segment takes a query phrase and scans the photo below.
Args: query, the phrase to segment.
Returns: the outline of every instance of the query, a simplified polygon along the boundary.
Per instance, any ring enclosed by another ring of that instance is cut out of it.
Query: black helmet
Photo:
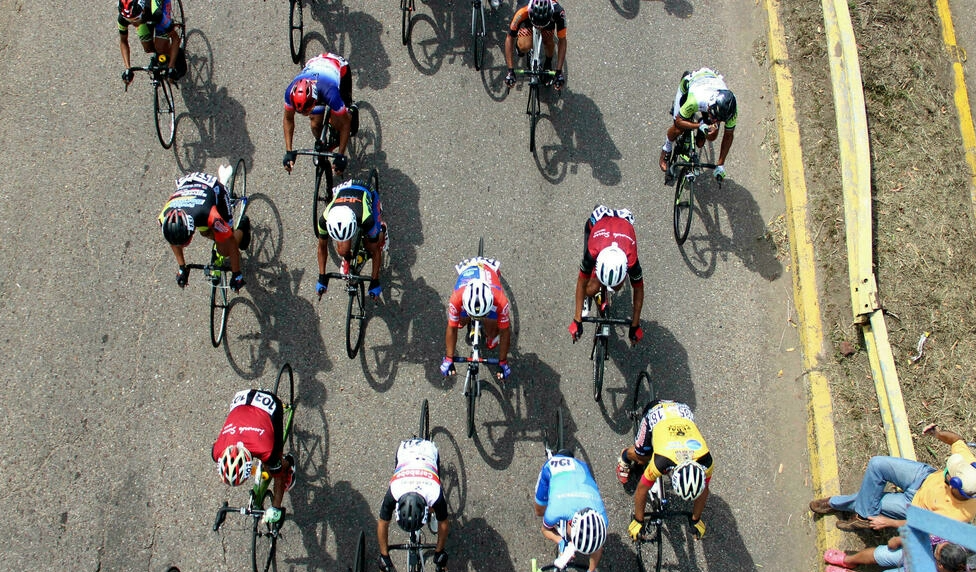
[[[528,5],[529,17],[532,25],[541,28],[549,25],[551,21],[554,10],[552,0],[530,0]]]
[[[424,498],[418,493],[414,492],[404,494],[398,501],[396,508],[396,517],[397,523],[401,528],[407,532],[413,532],[418,530],[423,526],[427,519],[427,504]]]
[[[166,212],[160,219],[163,235],[167,242],[176,246],[181,246],[187,244],[193,235],[194,229],[192,221],[188,215],[184,210],[177,208],[173,208]]]
[[[732,118],[736,113],[736,100],[734,94],[729,90],[718,90],[713,101],[708,108],[708,112],[715,120],[725,122]]]

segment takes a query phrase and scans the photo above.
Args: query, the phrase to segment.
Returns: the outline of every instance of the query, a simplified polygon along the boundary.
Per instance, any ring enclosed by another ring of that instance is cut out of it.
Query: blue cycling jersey
[[[535,503],[546,508],[543,518],[545,526],[552,528],[556,526],[560,520],[571,520],[576,512],[586,508],[591,508],[600,514],[606,523],[608,522],[607,514],[596,483],[588,466],[583,462],[568,456],[556,455],[547,461],[540,472],[535,493]]]

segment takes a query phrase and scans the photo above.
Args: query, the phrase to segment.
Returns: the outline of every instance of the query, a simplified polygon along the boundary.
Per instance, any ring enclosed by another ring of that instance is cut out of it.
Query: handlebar
[[[587,316],[582,318],[581,322],[586,323],[608,324],[619,325],[624,325],[628,326],[632,325],[632,318],[617,318],[595,317]]]
[[[474,358],[462,356],[453,356],[454,363],[483,363],[491,365],[499,365],[499,358]]]
[[[297,150],[293,150],[294,153],[299,156],[304,155],[316,157],[334,158],[339,157],[344,155],[340,153],[329,151],[318,151],[314,149],[299,149]]]
[[[263,517],[263,516],[266,511],[262,509],[249,509],[246,507],[230,507],[226,501],[225,501],[222,506],[218,509],[213,526],[213,531],[217,532],[222,524],[223,524],[228,513],[238,513],[244,516],[251,516],[257,518]]]
[[[351,282],[367,282],[372,280],[371,276],[366,276],[351,274],[343,274],[339,272],[330,272],[325,275],[326,279],[325,286],[328,287],[328,284],[331,279],[338,279]]]

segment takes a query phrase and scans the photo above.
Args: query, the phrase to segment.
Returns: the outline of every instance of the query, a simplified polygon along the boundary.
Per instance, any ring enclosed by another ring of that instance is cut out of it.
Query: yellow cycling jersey
[[[712,477],[712,460],[708,447],[697,426],[692,420],[681,416],[666,414],[653,425],[652,434],[653,453],[643,475],[647,480],[652,481],[671,470],[675,466],[687,460],[691,460],[702,463],[706,470],[706,478]]]

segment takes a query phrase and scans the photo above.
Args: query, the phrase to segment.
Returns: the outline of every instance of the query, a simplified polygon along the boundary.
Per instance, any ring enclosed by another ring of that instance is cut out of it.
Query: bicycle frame
[[[402,550],[407,551],[408,559],[408,570],[411,572],[423,572],[425,569],[425,564],[424,551],[431,551],[436,549],[436,544],[430,543],[424,543],[423,527],[418,530],[410,533],[409,542],[405,543],[388,545],[389,550]]]
[[[594,299],[592,305],[597,309],[598,317],[586,316],[581,319],[583,323],[589,322],[596,324],[590,358],[594,363],[594,398],[597,402],[601,401],[605,362],[609,359],[609,338],[612,325],[623,325],[630,326],[633,318],[614,318],[609,316],[611,294],[609,289],[601,285],[600,294],[606,302],[606,309],[601,309]]]
[[[454,363],[467,363],[468,367],[463,388],[463,393],[467,399],[467,426],[469,439],[474,436],[474,422],[476,403],[480,395],[480,363],[498,365],[499,361],[497,358],[482,358],[480,348],[483,332],[482,320],[472,318],[470,323],[473,333],[470,357],[458,356],[453,356]]]

